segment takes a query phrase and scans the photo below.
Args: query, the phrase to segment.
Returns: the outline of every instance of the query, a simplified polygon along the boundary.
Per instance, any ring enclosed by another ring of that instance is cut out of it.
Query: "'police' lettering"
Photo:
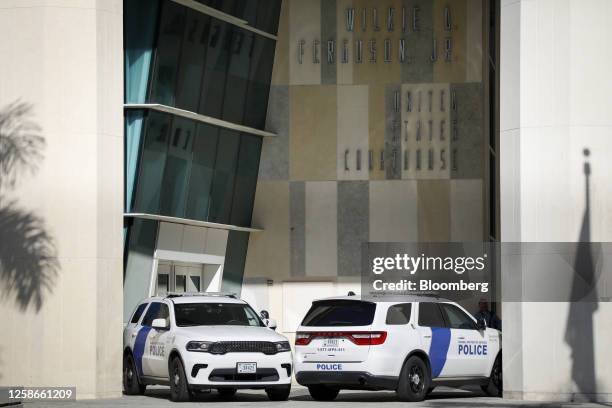
[[[316,368],[317,370],[326,371],[338,371],[342,370],[342,364],[338,363],[317,363]]]
[[[458,354],[469,355],[487,355],[487,345],[485,344],[469,345],[471,344],[460,344],[458,347]]]

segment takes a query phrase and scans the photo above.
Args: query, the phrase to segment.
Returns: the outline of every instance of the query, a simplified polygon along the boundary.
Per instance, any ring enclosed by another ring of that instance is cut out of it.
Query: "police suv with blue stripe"
[[[399,301],[369,301],[356,296],[343,296],[314,301],[296,333],[294,367],[297,382],[308,387],[311,396],[316,400],[328,401],[336,398],[340,389],[395,390],[402,401],[420,401],[438,385],[459,386],[470,384],[478,384],[491,395],[500,395],[502,386],[501,367],[501,332],[487,327],[483,321],[478,322],[459,305],[451,301],[427,297],[414,297]]]
[[[187,401],[195,392],[216,389],[222,397],[232,397],[239,388],[264,389],[271,400],[287,400],[290,392],[292,354],[287,338],[275,332],[276,323],[267,317],[267,311],[263,319],[245,302],[232,295],[207,293],[190,295],[171,295],[146,299],[138,305],[124,330],[123,339],[124,343],[123,384],[125,394],[142,394],[148,384],[170,385],[172,401]]]

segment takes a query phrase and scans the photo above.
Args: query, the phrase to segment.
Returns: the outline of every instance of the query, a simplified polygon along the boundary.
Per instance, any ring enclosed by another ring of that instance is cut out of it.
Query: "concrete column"
[[[122,0],[0,0],[0,132],[6,145],[0,147],[0,279],[2,334],[0,338],[0,385],[49,386],[77,386],[77,398],[115,397],[121,394],[123,140],[123,87]],[[5,149],[9,141],[16,142],[16,150]]]
[[[609,210],[612,204],[612,162],[609,158],[612,146],[612,82],[609,77],[609,67],[612,63],[612,49],[606,45],[612,35],[612,5],[605,0],[501,0],[500,154],[501,236],[505,242],[549,242],[608,241],[612,240],[612,217]],[[503,303],[504,397],[517,399],[584,400],[612,401],[612,351],[608,346],[612,341],[612,303]]]

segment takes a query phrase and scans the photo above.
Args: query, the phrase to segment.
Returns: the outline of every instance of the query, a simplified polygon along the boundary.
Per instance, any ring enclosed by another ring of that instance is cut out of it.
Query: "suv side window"
[[[437,303],[429,302],[420,302],[419,305],[419,316],[418,320],[419,326],[430,327],[447,327],[440,308]]]
[[[130,323],[136,323],[138,322],[148,303],[143,303],[139,305],[135,311],[131,320]]]
[[[169,319],[169,309],[167,304],[158,302],[152,302],[145,315],[142,322],[142,326],[151,326],[153,321],[158,318],[162,318]]]
[[[405,303],[403,304],[399,304],[393,305],[388,308],[386,319],[386,325],[401,325],[408,324],[410,320],[412,303]]]
[[[477,330],[477,326],[474,322],[466,313],[456,306],[451,304],[440,304],[443,310],[451,328],[456,329],[460,329]]]

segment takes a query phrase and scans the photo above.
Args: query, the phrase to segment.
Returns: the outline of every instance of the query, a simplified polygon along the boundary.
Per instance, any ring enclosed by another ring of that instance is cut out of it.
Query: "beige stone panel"
[[[249,277],[265,277],[275,280],[284,279],[290,275],[290,227],[289,204],[289,183],[282,181],[258,181],[253,214],[253,224],[265,231],[250,234],[244,276]]]
[[[289,5],[289,84],[294,85],[321,84],[321,65],[313,63],[313,40],[320,40],[320,22],[321,0],[285,0]],[[303,60],[302,64],[299,63],[298,54],[298,44],[301,40],[305,41],[304,48]],[[321,57],[319,50],[319,60]]]
[[[401,24],[401,12],[402,4],[401,0],[393,0],[382,3],[371,0],[354,0],[356,23],[353,39],[353,80],[355,84],[382,84],[397,83],[401,81],[401,65],[398,60],[398,41],[402,37]],[[354,63],[355,41],[363,40],[363,62],[358,64]],[[395,8],[394,28],[392,32],[387,31],[387,14],[390,7]],[[385,39],[389,39],[391,43],[391,62],[384,62],[384,45]],[[363,8],[367,8],[367,24],[365,33],[361,28],[361,13]],[[370,40],[375,40],[376,48],[376,62],[371,62]],[[373,24],[373,8],[377,8],[379,31],[374,31]]]
[[[337,182],[307,182],[305,188],[305,246],[306,250],[305,259],[305,270],[306,276],[318,277],[337,276]]]
[[[418,227],[419,235],[418,240],[421,242],[435,242],[440,241],[445,242],[450,240],[450,232],[451,228],[450,219],[450,182],[447,180],[418,180]]]
[[[320,181],[336,179],[337,119],[337,105],[336,86],[292,86],[289,92],[291,102],[290,111],[290,180]]]
[[[437,42],[437,50],[438,58],[434,65],[433,77],[435,82],[464,82],[466,79],[466,60],[467,56],[466,49],[467,27],[467,0],[454,0],[451,2],[444,0],[434,0],[432,13],[433,17],[434,37]],[[451,31],[445,31],[444,8],[450,6],[451,22],[452,27]],[[451,38],[452,42],[452,49],[451,62],[445,61],[445,39]]]
[[[214,255],[221,256],[225,256],[229,231],[220,229],[206,228],[206,238],[204,250],[204,253]]]
[[[449,84],[443,83],[424,83],[422,84],[401,84],[401,94],[403,99],[401,144],[403,154],[409,154],[408,167],[402,160],[402,179],[446,179],[450,178],[451,161],[450,142],[452,134],[452,124],[450,119],[451,99]],[[429,154],[430,148],[433,152],[433,168],[429,169]],[[417,169],[417,154],[420,150],[421,168]],[[411,111],[408,111],[408,94],[410,94],[411,104]],[[431,122],[431,136],[429,127]],[[416,139],[420,133],[420,140]]]
[[[274,62],[271,81],[272,85],[287,85],[289,82],[289,64],[290,52],[293,48],[289,35],[289,14],[290,0],[282,0],[276,45]]]
[[[483,24],[482,19],[483,17],[482,0],[466,0],[467,11],[466,14],[467,18],[466,37],[466,82],[482,82],[483,58],[484,49],[483,44]]]
[[[338,141],[337,158],[337,176],[338,180],[368,180],[368,86],[361,85],[359,86],[337,86],[338,107],[337,128]],[[360,169],[357,168],[358,150],[360,153]]]
[[[483,184],[481,179],[475,180],[450,180],[450,201],[451,223],[451,241],[482,241],[485,237],[483,227]]]
[[[337,49],[337,69],[336,84],[353,84],[353,74],[354,38],[353,33],[346,30],[346,9],[353,7],[354,0],[336,0],[336,17],[337,39],[336,47]],[[343,44],[344,40],[347,40],[348,54],[348,63],[341,63]]]
[[[371,181],[369,191],[370,209],[369,222],[370,242],[408,242],[418,240],[417,203],[417,182],[413,180],[388,180],[384,181]]]
[[[386,176],[385,170],[380,170],[380,152],[384,150],[385,144],[385,87],[382,85],[371,85],[369,88],[368,122],[369,136],[369,150],[371,150],[373,155],[373,169],[368,171],[370,180],[384,180]],[[368,165],[368,155],[366,155],[365,165]]]

